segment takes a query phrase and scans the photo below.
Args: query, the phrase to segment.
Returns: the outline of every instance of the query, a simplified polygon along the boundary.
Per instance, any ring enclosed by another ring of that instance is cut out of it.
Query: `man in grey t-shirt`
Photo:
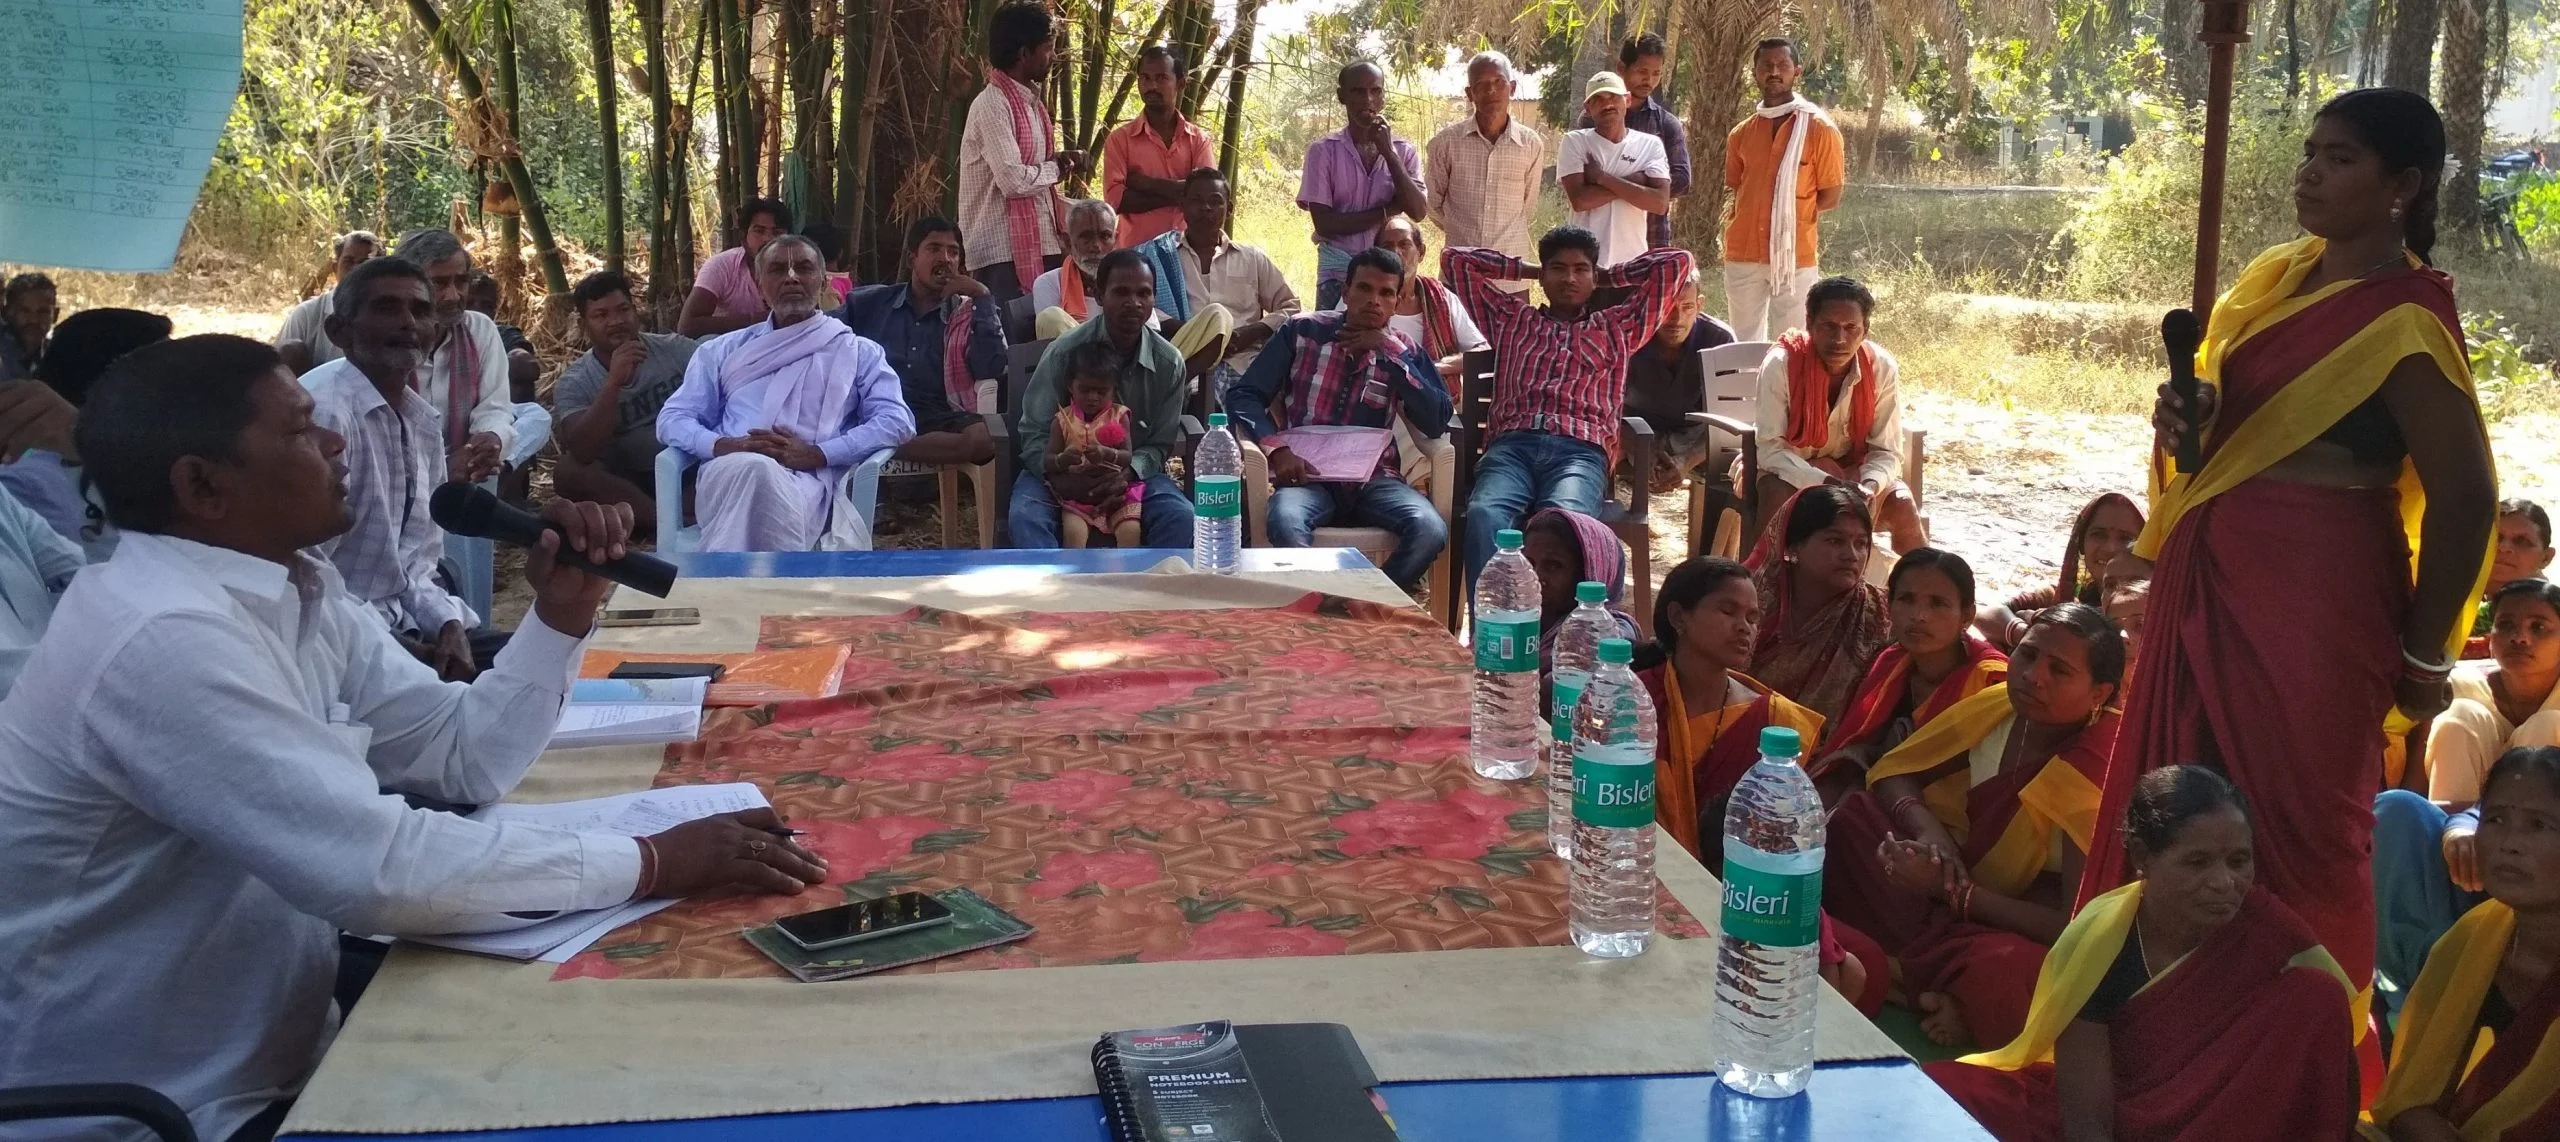
[[[554,472],[556,494],[572,500],[631,504],[637,534],[649,535],[655,522],[654,465],[659,446],[655,425],[660,409],[681,384],[697,343],[681,335],[642,333],[628,278],[610,269],[586,276],[570,292],[580,327],[592,348],[561,371],[554,388],[555,435],[564,453]]]

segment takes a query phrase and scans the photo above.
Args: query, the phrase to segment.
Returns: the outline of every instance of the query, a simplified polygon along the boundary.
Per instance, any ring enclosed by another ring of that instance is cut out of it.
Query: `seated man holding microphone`
[[[174,1100],[204,1139],[268,1139],[333,1035],[337,933],[430,934],[509,927],[507,914],[601,907],[640,897],[797,892],[824,879],[824,865],[785,837],[769,809],[705,818],[642,839],[485,822],[406,806],[398,792],[479,804],[504,798],[546,746],[609,582],[570,567],[562,556],[620,559],[631,528],[628,507],[552,501],[542,515],[557,531],[527,553],[533,609],[491,669],[469,684],[439,682],[309,549],[350,526],[340,436],[313,422],[313,400],[267,345],[237,337],[205,336],[158,343],[119,360],[99,383],[76,426],[76,443],[108,517],[125,535],[115,557],[78,575],[0,712],[0,992],[0,1071],[13,1084],[137,1082]],[[103,1130],[92,1120],[76,1136],[142,1139],[139,1125]]]

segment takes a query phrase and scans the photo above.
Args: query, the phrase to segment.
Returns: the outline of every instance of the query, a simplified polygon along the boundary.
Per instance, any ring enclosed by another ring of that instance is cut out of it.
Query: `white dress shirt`
[[[47,629],[58,598],[76,574],[87,562],[81,547],[59,535],[43,518],[6,490],[0,490],[0,697],[5,697],[34,647]]]
[[[479,396],[468,415],[468,434],[491,433],[497,437],[501,456],[511,450],[516,438],[516,417],[511,394],[507,351],[493,319],[476,311],[464,310],[460,322],[429,355],[420,368],[415,386],[441,418],[445,410],[453,372],[461,366],[459,342],[467,337],[478,352]]]
[[[175,1100],[205,1139],[224,1139],[267,1104],[297,1092],[332,1035],[336,932],[426,934],[505,927],[501,912],[609,907],[636,891],[640,852],[628,838],[474,822],[448,813],[411,809],[385,787],[465,804],[497,801],[512,789],[549,739],[584,644],[529,617],[489,671],[473,684],[443,683],[390,638],[323,563],[303,556],[292,567],[164,535],[127,533],[115,557],[78,575],[15,691],[0,706],[0,1081],[10,1085],[108,1081],[140,1082]],[[9,1137],[143,1139],[141,1129],[92,1127],[79,1133],[23,1128]]]
[[[970,270],[1015,261],[1006,198],[1029,195],[1057,185],[1062,179],[1055,158],[1024,164],[1015,134],[1011,104],[991,81],[973,99],[967,112],[960,148],[957,198],[958,220]],[[1062,254],[1066,249],[1051,202],[1044,196],[1034,211],[1043,255]]]
[[[397,408],[385,402],[371,380],[344,358],[306,373],[302,382],[314,397],[313,421],[344,437],[350,529],[310,551],[335,566],[350,593],[373,609],[390,630],[434,637],[446,623],[460,621],[467,629],[477,626],[480,618],[436,581],[446,535],[429,516],[429,500],[447,472],[440,417],[424,396],[411,388]]]
[[[1826,446],[1808,453],[1786,440],[1790,395],[1786,349],[1773,345],[1760,371],[1757,402],[1758,456],[1762,472],[1782,477],[1792,487],[1805,488],[1825,482],[1829,477],[1811,463],[1817,459],[1842,460],[1850,454],[1853,443],[1849,425],[1857,386],[1875,384],[1875,409],[1865,458],[1851,478],[1882,490],[1900,478],[1902,465],[1899,453],[1902,436],[1898,399],[1898,362],[1884,348],[1869,341],[1876,362],[1875,377],[1865,378],[1854,363],[1831,407]]]

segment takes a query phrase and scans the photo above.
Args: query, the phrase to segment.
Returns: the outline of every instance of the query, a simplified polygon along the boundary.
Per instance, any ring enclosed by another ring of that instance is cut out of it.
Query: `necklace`
[[[2141,919],[2138,914],[2134,927],[2134,936],[2138,961],[2144,976],[2147,980],[2154,974],[2147,953],[2147,943],[2144,938]]]
[[[2343,280],[2361,279],[2386,268],[2405,264],[2407,252],[2404,248],[2390,257],[2354,274]]]

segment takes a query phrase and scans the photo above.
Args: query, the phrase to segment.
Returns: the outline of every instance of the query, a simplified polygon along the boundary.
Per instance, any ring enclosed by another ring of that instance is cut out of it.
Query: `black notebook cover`
[[[1092,1053],[1097,1082],[1115,1142],[1397,1142],[1393,1128],[1371,1100],[1377,1079],[1349,1030],[1340,1024],[1231,1025],[1217,1022],[1104,1035]]]

